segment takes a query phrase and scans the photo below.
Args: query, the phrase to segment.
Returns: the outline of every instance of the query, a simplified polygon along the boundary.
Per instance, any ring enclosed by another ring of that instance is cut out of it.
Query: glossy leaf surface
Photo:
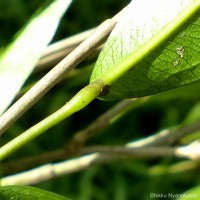
[[[40,189],[34,187],[26,186],[2,186],[4,187],[0,187],[0,199],[3,200],[24,200],[62,200],[69,200],[69,199],[51,192]]]
[[[100,98],[107,100],[130,98],[150,95],[200,81],[200,11],[200,0],[155,0],[151,1],[145,0],[133,0],[129,6],[126,13],[121,19],[111,34],[104,47],[98,59],[91,77],[91,82],[101,78],[107,85],[111,85],[108,94]]]

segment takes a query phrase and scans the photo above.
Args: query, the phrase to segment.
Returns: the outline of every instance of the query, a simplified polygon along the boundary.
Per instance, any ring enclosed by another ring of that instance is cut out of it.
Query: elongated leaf
[[[200,81],[200,11],[200,1],[198,0],[146,0],[133,0],[129,6],[127,12],[116,26],[105,45],[98,59],[91,78],[91,82],[101,78],[107,86],[111,84],[109,93],[101,98],[104,99],[119,99],[135,97],[146,96]]]
[[[35,65],[39,59],[42,53],[52,38],[55,32],[59,22],[61,18],[70,4],[72,0],[56,0],[43,11],[32,19],[28,24],[21,32],[13,43],[1,54],[0,59],[0,115],[4,112],[20,89],[23,84],[32,71]]]
[[[40,189],[34,187],[26,186],[2,186],[4,187],[0,187],[0,199],[3,200],[41,200],[69,200],[69,199],[51,192]]]

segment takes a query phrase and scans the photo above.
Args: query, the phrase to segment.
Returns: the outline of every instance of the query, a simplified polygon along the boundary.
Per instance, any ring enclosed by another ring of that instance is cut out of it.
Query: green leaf
[[[178,200],[188,200],[195,199],[199,199],[200,195],[200,186],[196,186],[198,187],[191,188],[191,189],[187,191],[182,194],[178,194],[174,195],[174,198],[173,199],[177,198],[175,199]],[[178,198],[175,197],[177,196]]]
[[[0,187],[0,199],[3,200],[41,200],[69,200],[69,199],[54,193],[40,189],[34,187],[28,186],[19,186],[15,185],[17,186],[4,186]]]
[[[97,61],[90,80],[92,82],[98,79],[102,80],[105,85],[110,85],[110,90],[107,95],[101,97],[101,99],[109,100],[114,99],[120,99],[144,96],[150,95],[200,81],[200,19],[199,15],[200,5],[200,0],[156,0],[152,1],[146,0],[133,0],[129,6],[125,14],[118,23],[108,39]]]
[[[72,0],[56,0],[41,12],[33,17],[27,25],[19,34],[15,40],[1,53],[0,58],[0,111],[0,115],[5,111],[18,92],[25,81],[32,71],[35,65],[41,56],[44,50],[48,44],[51,40],[55,32],[61,18],[70,4]]]

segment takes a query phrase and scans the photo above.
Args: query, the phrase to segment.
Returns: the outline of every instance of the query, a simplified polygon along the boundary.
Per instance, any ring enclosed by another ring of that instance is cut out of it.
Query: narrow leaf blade
[[[0,56],[0,115],[5,111],[18,92],[25,81],[32,71],[35,65],[41,56],[44,50],[52,38],[62,17],[69,6],[72,0],[56,0],[41,12],[41,13],[34,17],[20,33],[13,43],[10,44]]]

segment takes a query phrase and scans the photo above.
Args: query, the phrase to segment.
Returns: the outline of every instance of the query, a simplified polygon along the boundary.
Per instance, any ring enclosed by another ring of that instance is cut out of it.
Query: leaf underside
[[[145,96],[154,94],[182,86],[198,82],[200,81],[200,12],[198,11],[195,15],[191,16],[190,20],[169,37],[168,40],[163,43],[151,52],[141,61],[135,65],[113,83],[111,85],[109,93],[101,98],[107,100],[128,98]],[[159,15],[164,18],[163,12],[170,13],[170,5],[168,10],[161,10],[161,13],[155,14],[156,18],[155,17],[151,20],[151,24],[142,25],[134,22],[132,18],[122,27],[119,21],[120,28],[116,26],[116,29],[121,29],[117,33],[111,34],[107,42],[98,59],[91,78],[91,83],[97,79],[100,79],[108,73],[112,73],[112,68],[115,68],[119,63],[123,61],[139,49],[143,44],[147,40],[156,35],[155,29],[163,29],[159,24]],[[138,18],[145,14],[144,13],[145,9],[140,7],[140,13]],[[194,1],[180,0],[179,2],[191,3]],[[160,2],[166,3],[165,0],[161,0]],[[152,15],[153,11],[149,13]],[[171,5],[173,6],[173,1]],[[159,4],[154,5],[158,6]]]

